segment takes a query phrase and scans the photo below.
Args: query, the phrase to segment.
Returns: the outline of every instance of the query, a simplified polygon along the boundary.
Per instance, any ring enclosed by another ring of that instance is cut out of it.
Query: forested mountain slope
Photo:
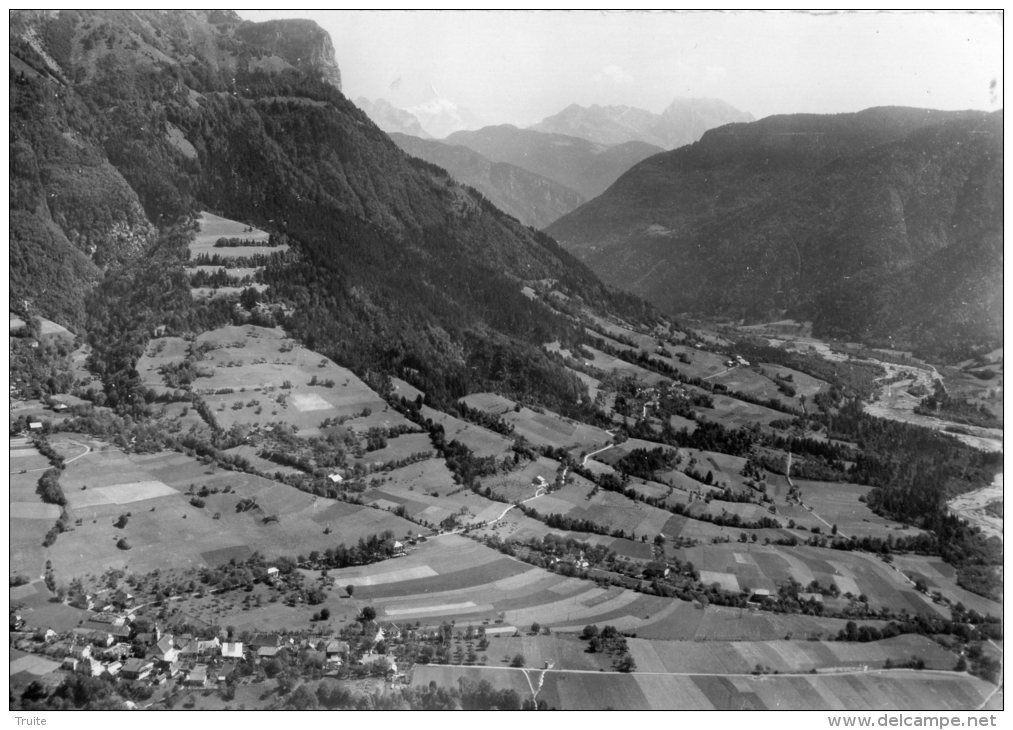
[[[475,188],[500,209],[512,215],[526,225],[541,229],[586,201],[583,196],[563,185],[509,163],[493,162],[469,148],[397,133],[390,133],[391,139],[407,153],[444,168],[458,181]]]
[[[621,175],[638,162],[662,150],[644,142],[635,141],[612,145],[597,144],[577,137],[518,128],[512,125],[496,125],[470,131],[455,132],[443,140],[449,144],[466,146],[495,162],[505,162],[525,169],[571,188],[589,199],[602,193]]]
[[[410,372],[437,391],[461,392],[468,381],[504,375],[474,368],[468,363],[497,361],[490,351],[548,373],[546,357],[530,345],[578,330],[521,293],[522,282],[554,278],[565,292],[607,305],[628,306],[631,301],[611,295],[593,274],[546,237],[524,227],[434,166],[408,157],[334,86],[340,77],[326,35],[313,25],[250,24],[231,12],[100,12],[14,12],[11,27],[12,204],[21,223],[11,233],[12,307],[31,294],[37,312],[68,323],[81,324],[80,303],[103,267],[138,259],[159,227],[185,220],[201,207],[255,223],[286,237],[299,253],[299,261],[267,269],[277,295],[295,306],[287,327],[355,368]],[[556,391],[566,392],[570,383],[556,384]]]
[[[848,115],[791,115],[717,128],[693,145],[645,160],[622,177],[604,194],[550,226],[548,231],[607,280],[645,297],[669,311],[691,311],[757,320],[787,315],[814,320],[818,333],[921,348],[933,353],[996,341],[1001,336],[1002,188],[1001,112],[942,112],[897,108],[881,108]]]

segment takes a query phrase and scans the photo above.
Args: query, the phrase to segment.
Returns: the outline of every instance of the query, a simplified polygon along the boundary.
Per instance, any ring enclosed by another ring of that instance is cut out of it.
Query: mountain
[[[610,282],[643,296],[664,309],[758,320],[786,315],[813,320],[818,333],[940,350],[945,344],[989,341],[1001,337],[1002,187],[1001,113],[947,112],[901,108],[876,108],[853,114],[775,116],[749,124],[732,124],[708,132],[698,143],[644,160],[617,181],[607,192],[548,227],[548,232]]]
[[[443,138],[461,130],[475,129],[483,126],[484,122],[468,108],[459,105],[452,101],[441,97],[434,91],[432,97],[421,103],[408,107],[406,111],[419,120],[422,126],[437,138]]]
[[[283,325],[312,348],[357,370],[401,373],[436,397],[455,397],[483,383],[502,382],[509,393],[537,389],[573,408],[583,387],[550,361],[538,346],[553,338],[571,339],[577,327],[521,292],[524,283],[550,279],[569,296],[620,308],[640,305],[608,291],[593,274],[546,236],[526,228],[433,165],[407,156],[340,92],[330,43],[316,25],[250,24],[231,11],[12,12],[10,25],[11,305],[87,331],[96,348],[92,364],[111,390],[137,381],[133,364],[154,327],[181,334],[232,318],[232,306],[192,301],[183,268],[193,217],[201,208],[263,227],[291,245],[295,254],[269,263],[263,273]]]
[[[753,121],[752,115],[741,111],[721,100],[702,98],[681,98],[675,100],[660,114],[629,106],[595,106],[585,107],[574,104],[528,128],[537,131],[579,137],[595,143],[613,145],[633,141],[640,141],[666,149],[672,149],[698,140],[708,130],[728,123]]]
[[[410,113],[393,105],[385,99],[379,99],[372,101],[364,97],[360,97],[355,100],[355,104],[366,113],[373,122],[384,131],[390,133],[399,133],[425,139],[433,138],[422,126],[418,119]]]
[[[578,192],[586,198],[593,198],[601,193],[624,172],[638,162],[662,150],[657,147],[641,142],[629,142],[612,146],[590,142],[576,137],[521,129],[512,125],[497,125],[471,131],[456,132],[445,139],[448,144],[463,145],[496,162],[507,162],[557,182]]]
[[[541,229],[586,201],[580,194],[560,184],[508,163],[492,162],[467,147],[390,132],[391,139],[408,154],[444,168],[458,181],[474,188],[500,209],[518,219],[522,224]]]

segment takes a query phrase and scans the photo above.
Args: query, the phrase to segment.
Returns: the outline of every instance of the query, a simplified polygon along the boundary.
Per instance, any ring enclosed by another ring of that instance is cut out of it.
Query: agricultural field
[[[43,549],[41,539],[48,526],[36,519],[12,518],[12,535],[32,530],[38,538],[12,542],[12,562],[30,575],[39,575],[48,559],[61,580],[102,572],[108,568],[125,568],[142,573],[158,568],[212,565],[253,554],[294,556],[390,530],[402,536],[417,526],[387,512],[314,496],[274,481],[247,474],[218,469],[182,454],[170,452],[143,455],[127,454],[104,442],[87,438],[87,454],[59,435],[50,440],[59,452],[80,457],[67,461],[60,483],[66,495],[73,529],[60,535],[54,545]],[[241,512],[240,500],[253,500],[253,508]],[[123,514],[128,516],[122,528],[113,525]],[[116,546],[123,539],[128,549]],[[207,496],[198,497],[205,487]],[[83,439],[75,434],[74,443]]]
[[[317,435],[321,421],[332,419],[345,420],[347,426],[366,430],[372,425],[416,427],[387,405],[385,401],[350,371],[288,339],[281,329],[245,325],[224,327],[199,335],[193,344],[194,351],[202,353],[195,363],[200,376],[193,380],[192,389],[202,394],[219,426],[226,429],[238,424],[262,426],[274,422],[290,423],[304,435]],[[356,422],[356,418],[372,418],[376,423]]]
[[[182,363],[186,360],[190,347],[190,342],[180,337],[160,337],[149,340],[144,352],[137,362],[136,369],[143,384],[156,390],[169,390],[159,368]]]
[[[800,402],[797,396],[789,396],[781,392],[775,382],[752,368],[739,366],[709,378],[709,382],[726,386],[729,391],[739,392],[758,399],[774,399],[791,409],[801,409]]]
[[[601,490],[592,495],[595,485],[580,477],[573,477],[573,481],[548,495],[540,496],[526,504],[543,515],[560,514],[574,519],[585,520],[639,537],[646,535],[652,540],[657,534],[661,533],[672,515],[667,511],[632,500],[618,493]]]
[[[795,479],[794,483],[801,491],[802,505],[782,503],[790,489],[784,480],[767,478],[768,493],[777,503],[779,515],[794,520],[797,525],[807,528],[818,527],[825,533],[835,524],[841,537],[861,537],[873,536],[885,538],[892,536],[897,538],[917,535],[923,533],[919,529],[901,525],[876,514],[861,500],[872,488],[856,484]]]
[[[792,419],[791,415],[774,409],[740,400],[726,395],[715,393],[712,397],[714,406],[710,408],[694,406],[694,420],[705,420],[715,422],[729,429],[742,428],[748,427],[753,424],[758,424],[769,427],[772,422]]]
[[[599,448],[612,440],[612,436],[604,430],[566,418],[546,409],[536,411],[526,407],[517,408],[517,404],[502,396],[490,393],[469,394],[461,399],[469,408],[475,408],[500,417],[515,428],[512,435],[522,437],[532,444],[560,448],[590,451]]]
[[[435,423],[443,426],[447,442],[457,440],[470,449],[475,456],[480,458],[493,457],[498,459],[509,455],[513,446],[513,441],[509,438],[485,428],[454,417],[426,406],[422,406],[420,413],[424,419],[430,419]]]
[[[483,478],[481,482],[483,487],[489,487],[494,494],[504,501],[511,502],[519,501],[534,497],[540,478],[551,484],[562,465],[558,461],[544,457],[539,457],[534,460],[525,462],[505,474],[501,472],[491,476]]]
[[[764,589],[776,594],[778,587],[794,580],[805,590],[815,580],[826,589],[834,587],[839,595],[866,596],[869,607],[875,610],[882,608],[904,609],[913,614],[948,617],[948,612],[914,589],[912,583],[900,572],[867,553],[838,551],[805,546],[790,547],[752,543],[732,543],[723,545],[688,548],[677,551],[681,559],[691,561],[700,574],[704,583],[716,583],[728,591],[753,591]]]
[[[362,503],[382,509],[404,509],[407,516],[412,520],[435,528],[452,516],[460,526],[479,525],[498,518],[509,505],[493,501],[453,483],[452,476],[441,459],[430,459],[372,476],[369,481],[370,488],[361,495]]]
[[[584,359],[585,364],[606,372],[616,372],[622,375],[632,375],[647,385],[654,386],[664,382],[670,382],[669,378],[637,365],[628,362],[590,346],[585,346],[585,350],[589,351],[594,358],[588,360]]]
[[[956,570],[936,556],[916,555],[894,555],[893,566],[914,582],[920,580],[926,584],[930,596],[938,592],[954,604],[963,603],[967,609],[976,611],[980,614],[998,617],[1003,615],[1003,607],[1001,603],[985,598],[960,587],[956,583]]]
[[[381,448],[366,452],[363,457],[354,460],[354,462],[373,468],[379,467],[385,464],[426,455],[430,457],[436,454],[428,433],[417,432],[404,434],[387,440],[386,445]]]
[[[267,242],[269,238],[268,233],[239,222],[220,217],[203,211],[198,218],[199,229],[189,245],[191,260],[202,253],[211,256],[216,254],[224,258],[235,258],[274,253],[288,250],[288,245],[272,246],[258,246],[216,247],[215,242],[220,238],[238,238],[258,242]]]
[[[759,363],[758,367],[763,374],[772,380],[779,376],[783,378],[792,378],[788,384],[796,391],[797,395],[804,396],[808,399],[829,386],[827,382],[797,370],[773,363]]]
[[[990,693],[989,684],[965,675],[928,673],[911,670],[852,672],[837,674],[754,676],[750,675],[720,676],[697,674],[618,674],[587,670],[563,670],[539,667],[520,669],[505,667],[426,666],[416,668],[412,685],[424,686],[433,681],[442,686],[455,686],[461,677],[472,681],[487,680],[497,689],[513,689],[524,699],[544,700],[549,707],[566,710],[880,710],[964,710],[980,706]]]

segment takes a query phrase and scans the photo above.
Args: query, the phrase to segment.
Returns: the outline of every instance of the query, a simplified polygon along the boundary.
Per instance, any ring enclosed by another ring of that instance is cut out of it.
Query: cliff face
[[[310,74],[319,74],[324,80],[340,90],[341,86],[341,74],[335,59],[334,49],[329,35],[313,21],[292,19],[271,21],[260,23],[247,22],[238,26],[234,32],[237,38],[256,47],[268,49],[293,67]]]

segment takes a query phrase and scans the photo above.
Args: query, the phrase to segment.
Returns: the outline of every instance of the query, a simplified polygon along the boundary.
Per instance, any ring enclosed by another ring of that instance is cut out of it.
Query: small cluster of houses
[[[161,685],[171,679],[193,689],[207,689],[228,681],[241,662],[255,666],[279,657],[285,652],[308,652],[314,654],[326,670],[336,670],[349,662],[366,665],[383,662],[377,673],[396,679],[398,669],[393,657],[376,651],[379,643],[400,638],[400,629],[393,625],[379,628],[368,650],[360,657],[351,656],[348,642],[325,636],[294,638],[272,632],[245,636],[246,641],[223,641],[218,637],[202,638],[188,634],[176,635],[164,633],[157,623],[151,631],[138,632],[126,612],[100,611],[67,633],[59,634],[55,630],[36,631],[28,630],[21,615],[11,615],[12,647],[33,653],[46,655],[60,662],[60,670],[96,677],[108,676],[149,685]]]

